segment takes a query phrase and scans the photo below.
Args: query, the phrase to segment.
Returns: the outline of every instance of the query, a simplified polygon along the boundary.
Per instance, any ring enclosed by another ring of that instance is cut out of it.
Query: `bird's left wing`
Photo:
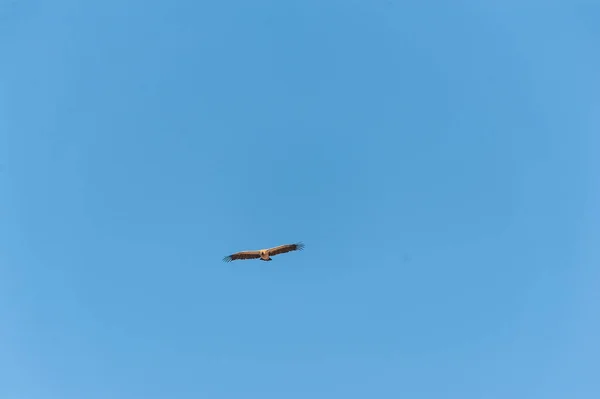
[[[296,243],[294,244],[287,244],[271,248],[268,250],[270,255],[272,256],[297,250],[301,250],[305,247],[303,243]]]

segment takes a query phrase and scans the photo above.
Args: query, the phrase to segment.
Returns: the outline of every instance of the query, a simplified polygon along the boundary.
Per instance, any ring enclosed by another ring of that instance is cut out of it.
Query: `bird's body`
[[[270,261],[272,260],[271,256],[273,256],[284,253],[297,250],[301,250],[305,247],[303,243],[297,243],[295,244],[287,244],[271,248],[258,250],[248,251],[243,251],[235,253],[224,258],[223,261],[228,262],[235,260],[255,259],[259,259],[263,261]]]

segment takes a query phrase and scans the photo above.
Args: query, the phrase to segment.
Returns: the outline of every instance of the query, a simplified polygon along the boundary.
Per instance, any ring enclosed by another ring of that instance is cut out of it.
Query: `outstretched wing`
[[[235,260],[256,259],[260,258],[260,251],[243,251],[228,256],[224,258],[223,257],[223,261],[228,262]]]
[[[268,249],[269,254],[272,256],[297,250],[301,250],[304,248],[304,244],[300,242],[300,243],[291,244],[287,244]]]

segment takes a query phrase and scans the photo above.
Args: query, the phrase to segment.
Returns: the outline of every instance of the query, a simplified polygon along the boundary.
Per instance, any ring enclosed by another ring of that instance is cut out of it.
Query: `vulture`
[[[289,244],[281,245],[276,247],[265,249],[248,251],[244,251],[238,252],[223,258],[223,261],[228,262],[235,260],[255,259],[259,259],[263,261],[270,261],[272,260],[271,256],[273,256],[297,250],[301,250],[304,248],[304,244],[300,242],[301,243]]]

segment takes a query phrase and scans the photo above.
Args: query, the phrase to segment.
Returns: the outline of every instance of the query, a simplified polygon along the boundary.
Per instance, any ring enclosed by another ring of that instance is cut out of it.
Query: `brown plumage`
[[[259,259],[265,261],[272,261],[271,256],[273,256],[297,250],[301,250],[304,248],[304,244],[300,242],[301,243],[289,244],[282,245],[275,247],[266,249],[249,251],[244,251],[238,252],[223,258],[223,261],[228,262],[235,260],[255,259]]]

